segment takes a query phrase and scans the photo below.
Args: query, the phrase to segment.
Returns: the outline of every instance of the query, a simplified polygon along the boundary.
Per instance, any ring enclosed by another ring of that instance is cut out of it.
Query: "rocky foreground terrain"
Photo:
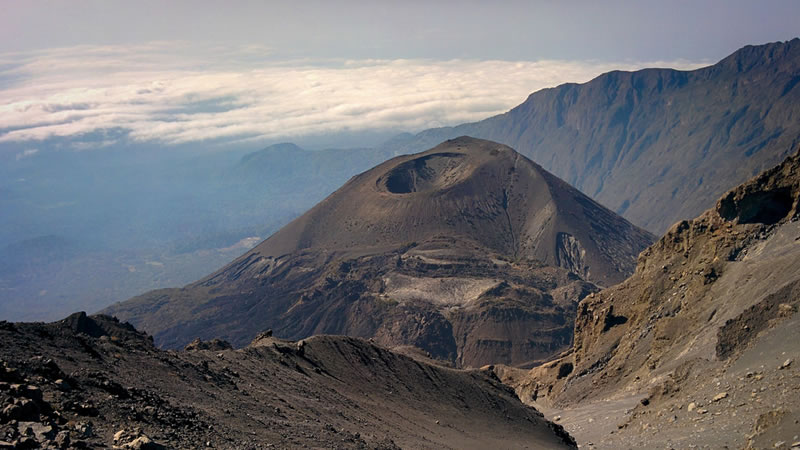
[[[394,158],[353,178],[324,201],[218,272],[180,289],[155,290],[104,310],[152,334],[158,346],[180,348],[195,338],[223,338],[240,348],[261,330],[271,327],[277,336],[295,340],[318,334],[336,334],[372,338],[384,346],[417,346],[436,358],[461,367],[476,367],[497,362],[530,367],[560,353],[570,347],[576,302],[587,294],[624,279],[633,271],[636,256],[655,238],[611,212],[505,145],[461,136],[422,153]]]
[[[574,440],[558,425],[546,421],[540,413],[524,404],[488,370],[454,371],[395,353],[363,340],[321,336],[298,342],[281,341],[264,332],[244,349],[234,350],[225,341],[194,341],[183,351],[165,351],[155,348],[150,337],[107,316],[88,316],[80,312],[56,323],[0,323],[0,448],[125,448],[129,449],[204,448],[244,449],[251,448],[575,448]]]
[[[776,167],[723,195],[714,207],[697,218],[675,224],[660,240],[641,254],[634,276],[620,284],[587,297],[578,305],[574,347],[560,358],[528,372],[507,368],[497,369],[504,381],[514,386],[523,401],[543,407],[587,448],[800,448],[800,295],[800,151]]]

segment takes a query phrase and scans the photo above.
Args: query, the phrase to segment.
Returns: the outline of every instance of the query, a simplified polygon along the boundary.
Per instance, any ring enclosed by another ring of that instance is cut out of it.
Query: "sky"
[[[799,1],[758,2],[734,0],[700,1],[396,1],[83,1],[0,0],[0,148],[13,148],[16,160],[40,156],[45,145],[63,141],[77,149],[110,147],[124,140],[155,143],[164,147],[200,142],[257,146],[265,142],[294,141],[348,133],[354,136],[411,131],[478,120],[509,110],[535,91],[567,82],[583,82],[612,69],[631,70],[656,66],[688,70],[713,63],[745,45],[792,39],[798,35]]]

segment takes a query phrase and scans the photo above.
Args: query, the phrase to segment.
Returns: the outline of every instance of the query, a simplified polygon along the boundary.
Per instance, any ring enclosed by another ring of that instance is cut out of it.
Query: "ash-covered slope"
[[[653,238],[596,203],[508,147],[463,136],[420,154],[397,157],[351,179],[339,190],[252,250],[216,273],[182,289],[154,291],[105,310],[152,333],[160,346],[179,347],[196,338],[224,337],[240,347],[267,326],[280,336],[298,340],[314,334],[341,334],[373,338],[388,346],[414,345],[435,356],[468,367],[497,362],[519,365],[532,364],[568,347],[575,302],[584,294],[621,280],[632,270],[635,257]]]
[[[362,341],[344,337],[315,337],[297,344],[262,335],[245,349],[233,350],[223,342],[195,342],[188,351],[163,351],[154,347],[151,340],[131,327],[104,316],[90,316],[80,313],[53,324],[0,322],[0,397],[3,407],[0,417],[0,445],[4,448],[112,448],[306,448],[513,448],[576,448],[573,440],[558,426],[548,422],[537,411],[520,403],[516,396],[487,371],[460,371],[427,364]]]
[[[797,440],[797,422],[800,418],[800,374],[798,368],[800,328],[800,205],[800,151],[776,167],[725,194],[712,209],[693,220],[679,222],[641,255],[634,275],[625,282],[587,297],[580,303],[576,320],[574,349],[560,359],[525,374],[508,370],[505,380],[516,386],[523,399],[566,409],[562,417],[579,439],[604,439],[609,448],[642,446],[658,429],[659,443],[669,439],[676,449],[692,444],[767,447],[781,441],[785,447]],[[602,424],[586,422],[594,414],[611,416],[614,423],[605,423],[616,435],[588,436],[603,429]],[[624,403],[626,398],[634,400],[626,414],[601,410]]]
[[[465,135],[488,139],[508,145],[639,226],[660,233],[679,220],[700,214],[729,188],[779,163],[796,148],[800,132],[800,38],[789,41],[744,47],[714,65],[691,71],[652,68],[633,72],[612,71],[583,84],[567,84],[535,92],[523,103],[504,114],[456,127],[427,130],[415,136],[395,139],[389,146],[402,151],[418,151],[450,137]]]
[[[352,179],[334,194],[276,233],[244,257],[276,258],[288,253],[309,249],[321,249],[354,253],[379,251],[440,236],[455,237],[473,241],[490,250],[517,259],[535,259],[548,265],[568,268],[589,280],[607,285],[620,281],[634,266],[629,256],[637,253],[650,237],[510,148],[493,142],[460,136],[423,153],[394,158]]]

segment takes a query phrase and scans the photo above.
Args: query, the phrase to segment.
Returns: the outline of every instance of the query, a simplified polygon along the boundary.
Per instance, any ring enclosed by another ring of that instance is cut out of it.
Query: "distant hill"
[[[315,207],[218,272],[184,288],[154,291],[105,310],[152,333],[158,345],[181,347],[196,337],[220,337],[242,346],[263,328],[273,328],[278,336],[295,339],[323,333],[370,337],[387,346],[417,346],[435,357],[468,367],[498,362],[527,366],[566,349],[576,302],[585,294],[624,279],[632,270],[637,255],[653,238],[506,146],[463,136],[420,154],[397,157],[355,177]]]
[[[612,71],[583,84],[566,84],[532,93],[525,102],[506,113],[477,122],[451,127],[426,130],[416,135],[402,135],[387,143],[387,147],[400,152],[416,152],[449,138],[465,135],[496,141],[511,146],[588,195],[639,226],[660,234],[678,220],[693,217],[712,205],[715,199],[731,186],[740,183],[783,160],[797,146],[800,126],[800,38],[791,41],[744,47],[714,65],[696,70],[648,69],[632,72]]]

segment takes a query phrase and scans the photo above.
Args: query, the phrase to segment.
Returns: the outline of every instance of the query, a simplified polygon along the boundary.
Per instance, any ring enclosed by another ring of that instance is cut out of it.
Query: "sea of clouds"
[[[14,142],[35,147],[38,141],[67,137],[79,141],[81,137],[109,132],[136,141],[152,141],[167,145],[203,141],[243,142],[349,131],[399,130],[412,131],[479,120],[509,110],[535,91],[567,82],[583,82],[610,70],[634,70],[645,67],[697,68],[707,63],[682,61],[616,62],[546,60],[536,61],[387,59],[373,60],[276,60],[267,47],[251,46],[198,48],[182,42],[155,42],[142,45],[114,46],[83,46],[18,53],[0,54],[0,142]],[[113,145],[113,138],[93,145]]]

